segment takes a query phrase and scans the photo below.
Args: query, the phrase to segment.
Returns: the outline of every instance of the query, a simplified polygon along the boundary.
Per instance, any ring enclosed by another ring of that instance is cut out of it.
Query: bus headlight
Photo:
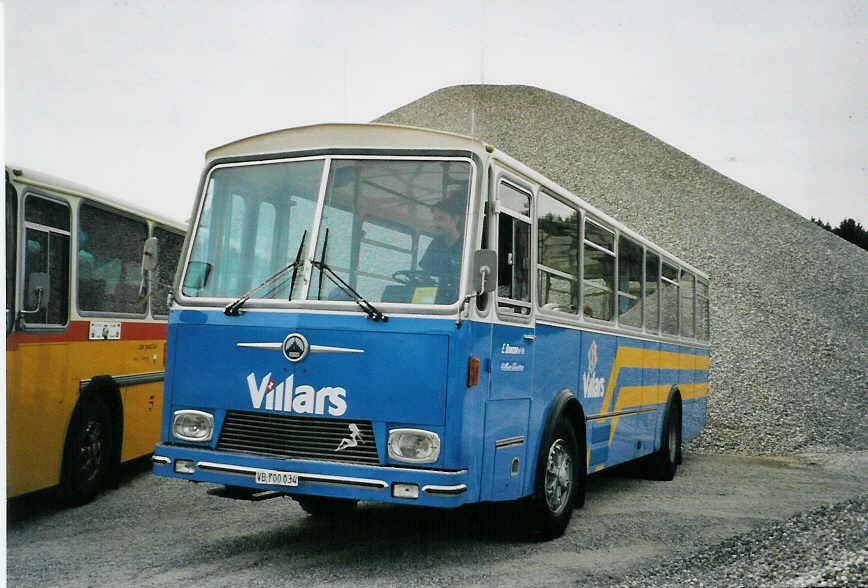
[[[440,451],[440,438],[436,433],[415,429],[394,429],[389,432],[388,443],[388,454],[391,459],[409,463],[432,463],[438,460]]]
[[[211,414],[194,410],[179,410],[174,413],[172,429],[173,435],[177,438],[185,441],[202,442],[211,440],[213,432],[213,417]]]

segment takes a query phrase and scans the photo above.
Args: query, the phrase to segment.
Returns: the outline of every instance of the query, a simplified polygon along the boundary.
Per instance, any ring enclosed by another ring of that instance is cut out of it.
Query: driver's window
[[[69,277],[69,251],[70,231],[69,208],[66,204],[28,194],[25,203],[24,282],[21,314],[23,323],[28,326],[64,326],[68,320]]]
[[[531,303],[530,240],[531,235],[530,208],[530,195],[512,184],[502,181],[498,187],[498,199],[500,207],[498,222],[498,310],[510,314],[525,316],[530,315]]]

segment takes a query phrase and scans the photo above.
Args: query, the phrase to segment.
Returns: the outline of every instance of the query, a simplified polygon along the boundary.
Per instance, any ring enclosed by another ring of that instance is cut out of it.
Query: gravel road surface
[[[472,509],[444,511],[364,503],[351,518],[332,524],[311,520],[292,499],[282,498],[250,504],[206,495],[209,487],[153,476],[145,462],[130,466],[119,489],[103,493],[95,502],[76,509],[55,510],[44,497],[28,497],[9,502],[7,566],[9,586],[164,586],[173,584],[219,586],[410,586],[723,585],[857,585],[866,583],[866,488],[868,452],[784,457],[757,457],[687,454],[674,482],[648,482],[626,468],[592,479],[585,508],[576,511],[565,536],[550,542],[524,542],[508,530],[509,511]]]

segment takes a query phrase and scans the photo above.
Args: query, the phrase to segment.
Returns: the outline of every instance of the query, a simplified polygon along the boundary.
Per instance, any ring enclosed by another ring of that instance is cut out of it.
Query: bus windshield
[[[368,301],[419,304],[449,304],[457,302],[471,166],[467,159],[343,158],[336,157],[218,167],[210,175],[185,277],[182,294],[190,297],[237,298],[294,260],[301,244],[308,257],[323,263]],[[296,300],[346,301],[352,298],[320,269],[314,267],[309,284],[302,284],[303,271],[290,271],[249,297],[257,299]],[[328,178],[324,191],[321,185],[323,177]]]

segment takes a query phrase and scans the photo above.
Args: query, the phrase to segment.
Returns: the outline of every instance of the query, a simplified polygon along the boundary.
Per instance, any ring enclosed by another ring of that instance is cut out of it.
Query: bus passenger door
[[[530,461],[526,454],[528,446],[528,418],[530,410],[533,378],[535,329],[532,316],[531,203],[531,191],[500,176],[497,185],[498,202],[497,211],[498,286],[496,293],[496,320],[492,330],[491,387],[486,415],[484,500],[508,500],[520,497]]]
[[[7,348],[13,353],[7,356],[7,489],[10,496],[48,487],[59,483],[63,443],[71,408],[69,396],[77,390],[70,385],[68,357],[70,346],[65,335],[69,322],[70,246],[70,205],[63,200],[26,193],[23,197],[22,240],[18,247],[23,257],[21,264],[21,277],[16,294],[19,298],[16,331],[12,344]]]

